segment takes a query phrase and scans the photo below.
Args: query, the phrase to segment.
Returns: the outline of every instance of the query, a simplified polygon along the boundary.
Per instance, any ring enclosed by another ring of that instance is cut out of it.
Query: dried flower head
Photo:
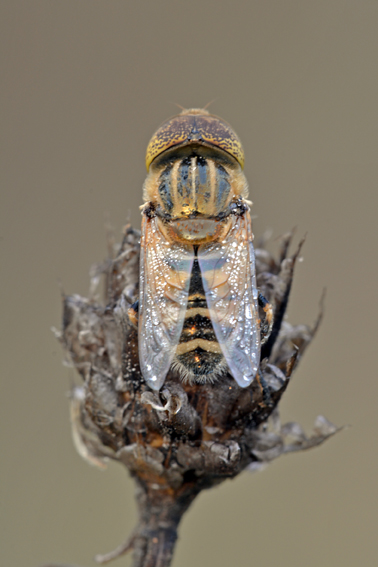
[[[71,399],[71,418],[75,445],[81,456],[91,463],[103,468],[109,458],[123,463],[135,479],[139,516],[138,525],[128,540],[114,551],[96,558],[98,562],[104,563],[130,550],[134,552],[134,567],[165,567],[170,565],[181,517],[201,490],[214,486],[246,469],[257,470],[282,454],[305,449],[318,445],[338,430],[321,415],[316,419],[313,433],[308,437],[297,423],[280,424],[278,404],[290,381],[291,375],[314,336],[321,319],[322,311],[314,326],[293,326],[284,319],[290,293],[295,265],[302,243],[293,255],[287,254],[293,233],[282,237],[278,259],[274,258],[261,243],[255,251],[257,286],[274,308],[274,325],[269,339],[262,347],[260,368],[256,378],[249,387],[241,389],[229,373],[212,382],[183,382],[172,367],[160,392],[150,389],[141,375],[138,356],[138,333],[128,318],[128,310],[138,297],[139,275],[140,233],[127,225],[120,248],[105,263],[92,269],[91,297],[64,296],[63,328],[58,337],[71,362],[82,378],[82,385],[73,389]],[[105,277],[105,299],[103,305],[95,298],[100,277]]]

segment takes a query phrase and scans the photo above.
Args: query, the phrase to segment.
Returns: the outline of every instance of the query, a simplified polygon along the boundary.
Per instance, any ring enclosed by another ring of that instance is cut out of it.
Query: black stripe
[[[183,328],[185,329],[195,327],[199,329],[213,330],[211,329],[213,329],[211,321],[209,317],[198,314],[197,313],[194,317],[189,315],[191,314],[187,312],[187,315],[185,319]]]
[[[202,339],[207,341],[210,343],[217,343],[218,345],[218,342],[215,335],[213,331],[209,331],[206,333],[200,330],[197,330],[194,334],[190,334],[183,331],[180,337],[179,343],[181,344],[193,341],[195,339]]]
[[[208,173],[208,168],[206,159],[205,159],[200,156],[197,157],[198,175],[200,185],[204,185],[207,183]]]
[[[191,177],[190,172],[191,158],[190,157],[183,159],[179,167],[178,171],[177,188],[178,192],[181,197],[189,197],[191,193]]]
[[[170,213],[172,212],[173,206],[171,190],[171,177],[172,163],[165,168],[165,169],[160,176],[160,183],[158,191],[163,202],[165,210]]]
[[[198,314],[194,317],[187,317],[185,320],[181,337],[180,338],[180,343],[184,342],[188,342],[197,338],[206,340],[210,342],[217,342],[216,335],[215,335],[211,321],[208,317],[202,316]]]
[[[218,342],[216,337],[210,317],[199,314],[192,316],[190,314],[190,309],[188,309],[185,318],[181,337],[180,338],[180,342],[188,342],[195,339],[199,338],[204,339],[210,342]]]
[[[201,296],[201,297],[205,298],[205,292],[203,286],[202,280],[201,273],[197,257],[195,257],[193,263],[190,282],[189,293],[188,292],[189,297],[195,295]]]
[[[211,195],[210,186],[209,168],[206,159],[198,155],[197,159],[197,163],[196,190],[196,195],[202,195],[205,202],[207,203],[209,200]]]
[[[220,211],[224,207],[230,192],[231,187],[229,181],[229,175],[223,166],[216,162],[216,173],[217,195],[217,206]]]

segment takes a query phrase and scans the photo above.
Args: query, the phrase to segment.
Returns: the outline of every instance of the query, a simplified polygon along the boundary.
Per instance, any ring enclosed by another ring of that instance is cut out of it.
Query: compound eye
[[[153,160],[167,150],[176,146],[183,145],[187,140],[190,129],[190,125],[187,117],[182,117],[179,115],[170,119],[159,128],[152,137],[148,145],[146,153],[146,167],[148,171]]]
[[[203,145],[210,147],[216,147],[231,155],[242,168],[244,167],[244,153],[241,142],[236,134],[232,129],[227,122],[214,115],[210,115],[206,110],[198,109],[183,110],[181,114],[171,118],[162,125],[155,133],[152,137],[148,145],[146,153],[146,166],[148,171],[153,160],[164,152],[171,148],[178,146],[184,146],[192,144]]]

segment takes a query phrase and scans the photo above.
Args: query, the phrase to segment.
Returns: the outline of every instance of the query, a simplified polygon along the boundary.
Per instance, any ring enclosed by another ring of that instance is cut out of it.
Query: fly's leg
[[[138,327],[138,316],[139,300],[136,300],[131,306],[128,310],[127,314],[131,324],[136,328]]]
[[[262,345],[267,341],[271,333],[274,319],[272,306],[259,291],[258,298],[258,303],[259,307],[263,310],[265,315],[264,320],[260,322],[260,332],[261,338],[260,340]],[[265,366],[263,361],[259,371],[256,376],[256,380],[260,387],[262,394],[263,402],[267,408],[272,405],[272,400],[270,390],[268,385],[264,378],[263,369]]]
[[[270,390],[268,385],[264,378],[262,371],[260,369],[256,376],[257,383],[259,384],[262,394],[263,402],[266,407],[268,407],[272,405],[272,400]]]
[[[261,330],[260,328],[261,336],[261,345],[263,345],[268,339],[271,333],[274,319],[272,306],[259,291],[258,298],[258,304],[263,310],[265,314],[265,318],[261,325]]]

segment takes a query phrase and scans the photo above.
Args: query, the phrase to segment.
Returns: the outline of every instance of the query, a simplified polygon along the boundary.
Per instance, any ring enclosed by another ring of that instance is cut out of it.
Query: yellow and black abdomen
[[[183,328],[177,348],[174,362],[174,366],[179,369],[181,374],[184,378],[193,379],[197,381],[205,381],[211,374],[214,378],[223,368],[224,364],[224,358],[213,328],[205,296],[199,264],[195,257],[191,275],[187,307]]]

